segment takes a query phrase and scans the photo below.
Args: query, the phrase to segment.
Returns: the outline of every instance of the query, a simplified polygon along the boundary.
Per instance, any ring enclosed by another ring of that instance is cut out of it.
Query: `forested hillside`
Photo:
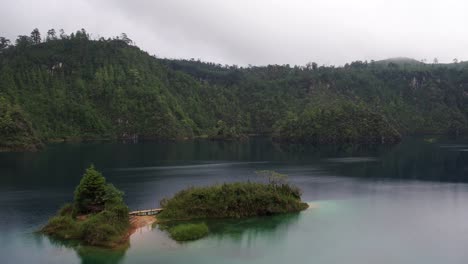
[[[124,34],[114,38],[92,40],[84,29],[70,35],[50,29],[43,37],[37,29],[29,35],[19,36],[14,45],[4,38],[0,38],[0,143],[0,149],[27,149],[34,145],[52,140],[118,138],[179,139],[201,136],[223,139],[241,138],[248,134],[268,134],[279,140],[316,143],[361,142],[383,143],[396,140],[400,135],[420,133],[444,133],[459,134],[468,132],[468,65],[464,63],[443,64],[427,64],[404,60],[372,62],[354,62],[343,67],[326,67],[311,63],[305,66],[274,65],[255,67],[224,66],[192,60],[172,60],[156,58],[141,50]]]

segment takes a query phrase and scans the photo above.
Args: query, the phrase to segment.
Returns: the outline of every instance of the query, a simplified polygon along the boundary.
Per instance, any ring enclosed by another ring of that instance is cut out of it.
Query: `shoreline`
[[[127,236],[129,237],[133,234],[139,229],[148,226],[152,225],[155,223],[160,223],[156,216],[153,216],[149,215],[147,216],[131,216],[129,220],[130,224],[130,225]],[[304,210],[315,209],[319,208],[318,204],[314,202],[304,202],[309,206]],[[192,219],[188,219],[182,220],[178,219],[173,221],[187,221]]]
[[[129,237],[133,234],[139,229],[148,226],[155,224],[153,223],[158,223],[158,219],[154,216],[131,216],[129,219],[130,225],[127,234],[126,238],[129,239]]]
[[[156,223],[162,223],[156,218],[158,217],[151,215],[147,216],[131,216],[129,219],[129,225],[128,229],[126,233],[119,242],[113,244],[107,247],[93,246],[85,246],[87,247],[103,249],[112,250],[119,250],[129,247],[130,237],[134,234],[140,229],[146,227],[151,226]],[[318,205],[313,202],[305,202],[309,206],[305,210],[313,209],[317,209]],[[179,221],[178,219],[174,221]]]
[[[414,136],[418,136],[422,137],[427,136],[434,136],[438,137],[443,136],[450,136],[444,132],[440,134],[407,134],[401,135],[401,138],[397,141],[386,141],[385,143],[372,141],[328,142],[327,141],[321,142],[305,142],[287,139],[282,139],[276,138],[271,134],[248,134],[243,137],[238,137],[234,138],[224,137],[214,138],[207,135],[202,135],[190,137],[174,138],[169,139],[167,138],[139,137],[135,138],[123,137],[84,137],[86,136],[50,138],[42,140],[37,144],[33,144],[13,146],[4,145],[0,146],[0,153],[36,152],[39,152],[46,148],[48,145],[66,143],[86,143],[109,142],[130,142],[134,143],[139,142],[182,142],[196,140],[202,140],[228,142],[241,142],[251,139],[249,138],[262,137],[269,138],[273,143],[280,144],[290,144],[313,145],[317,146],[326,145],[344,145],[348,144],[355,145],[397,145],[405,138]]]

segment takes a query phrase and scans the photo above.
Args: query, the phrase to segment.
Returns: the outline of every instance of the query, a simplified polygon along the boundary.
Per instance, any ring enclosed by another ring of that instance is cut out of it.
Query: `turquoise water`
[[[39,153],[0,153],[0,263],[319,263],[468,263],[468,253],[468,141],[440,140],[430,144],[419,138],[407,139],[396,147],[314,147],[274,145],[267,140],[259,138],[240,143],[229,143],[202,141],[175,143],[158,143],[150,142],[134,144],[112,143],[56,144]],[[255,170],[272,169],[289,175],[289,180],[303,189],[303,200],[311,202],[311,208],[301,213],[261,218],[209,221],[210,235],[198,241],[183,243],[175,242],[156,226],[142,228],[132,235],[129,248],[120,252],[82,247],[49,239],[34,233],[61,204],[72,199],[73,188],[78,182],[83,171],[92,162],[112,182],[126,193],[126,201],[132,209],[155,207],[160,199],[188,186],[256,179]]]

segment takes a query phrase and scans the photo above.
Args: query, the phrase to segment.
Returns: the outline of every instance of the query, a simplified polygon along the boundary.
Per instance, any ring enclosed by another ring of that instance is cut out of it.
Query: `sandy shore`
[[[128,233],[128,237],[129,236],[134,233],[137,229],[150,225],[151,225],[156,222],[157,222],[157,220],[155,216],[131,216],[130,219],[130,228]]]

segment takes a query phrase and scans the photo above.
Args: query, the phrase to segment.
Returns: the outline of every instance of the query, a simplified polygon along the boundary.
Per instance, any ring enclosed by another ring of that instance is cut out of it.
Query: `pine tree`
[[[31,38],[34,44],[38,44],[41,43],[41,35],[38,29],[36,27],[31,33]]]
[[[81,180],[80,183],[75,190],[75,196],[74,200],[75,210],[77,214],[98,212],[104,209],[106,193],[106,181],[102,174],[95,169],[92,164],[86,171]]]

